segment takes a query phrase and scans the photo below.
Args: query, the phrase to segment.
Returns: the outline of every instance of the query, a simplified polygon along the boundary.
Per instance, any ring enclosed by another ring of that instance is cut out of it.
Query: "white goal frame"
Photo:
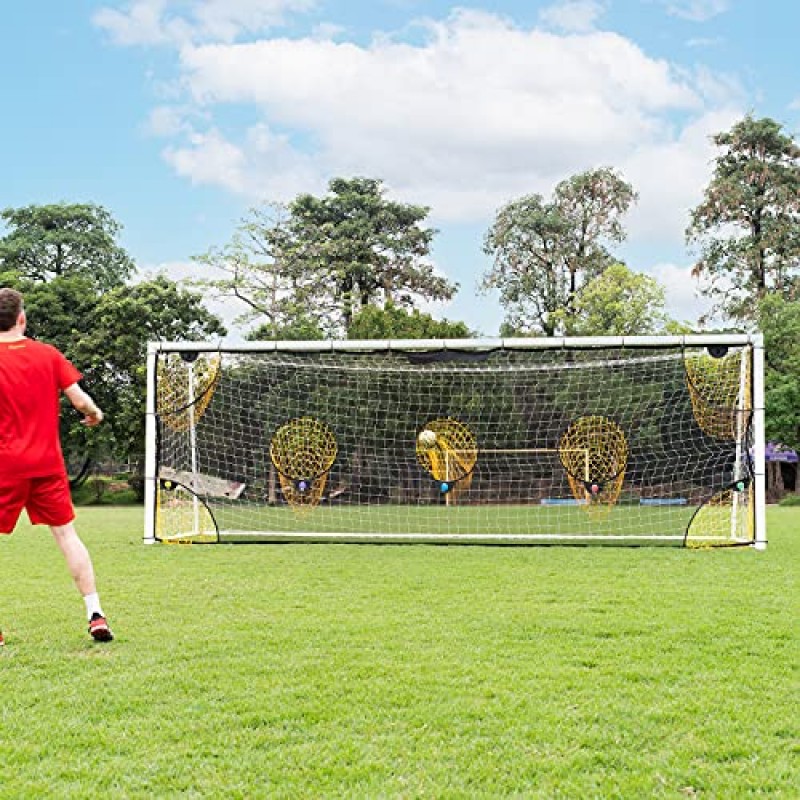
[[[232,342],[223,340],[215,343],[184,341],[149,343],[147,351],[147,388],[145,432],[144,531],[143,540],[147,545],[156,542],[157,520],[156,495],[158,477],[157,467],[156,369],[158,355],[168,353],[281,353],[292,354],[315,353],[415,353],[456,351],[478,353],[497,350],[584,350],[622,347],[627,350],[662,348],[704,348],[719,346],[752,348],[751,400],[753,509],[752,513],[753,549],[764,550],[767,544],[766,523],[764,369],[764,345],[761,333],[748,334],[701,334],[674,336],[509,338],[449,340],[351,340]],[[372,541],[411,542],[420,541],[513,544],[537,543],[614,541],[641,544],[653,539],[676,539],[674,536],[648,536],[634,542],[628,537],[557,534],[508,535],[498,534],[436,534],[430,537],[417,533],[329,533],[303,534],[275,532],[264,537],[276,541]],[[519,452],[554,452],[549,449],[521,447]],[[745,392],[743,371],[740,401]],[[737,446],[737,460],[742,457],[741,446]],[[194,443],[194,430],[190,434]]]

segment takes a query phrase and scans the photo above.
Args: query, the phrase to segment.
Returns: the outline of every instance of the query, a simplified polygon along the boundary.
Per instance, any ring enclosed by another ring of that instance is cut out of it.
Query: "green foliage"
[[[135,491],[129,487],[127,480],[115,479],[106,476],[92,475],[79,487],[72,489],[72,501],[75,506],[107,505],[136,505],[142,501],[137,497]]]
[[[712,140],[723,152],[716,158],[714,175],[705,191],[702,203],[693,210],[686,241],[699,247],[699,257],[694,269],[696,275],[707,279],[706,294],[717,301],[717,309],[736,319],[751,320],[756,312],[755,300],[763,298],[769,292],[789,297],[797,290],[800,258],[800,149],[789,135],[784,133],[780,124],[769,118],[756,119],[748,115],[727,132],[717,134]]]
[[[609,335],[639,335],[663,333],[668,320],[665,308],[665,289],[653,278],[641,273],[634,273],[623,264],[615,264],[606,268],[603,273],[590,280],[577,295],[571,316],[562,310],[564,326],[568,334],[582,336]]]
[[[780,499],[779,505],[783,507],[800,507],[800,494],[789,494]]]
[[[506,322],[512,329],[537,331],[553,336],[566,318],[574,316],[577,296],[582,286],[603,272],[614,260],[605,243],[622,241],[626,236],[620,220],[637,197],[633,188],[610,168],[601,168],[576,175],[558,184],[550,202],[537,193],[512,202],[500,209],[484,240],[484,252],[493,258],[493,267],[485,274],[481,285],[484,290],[497,289],[506,312]]]
[[[367,305],[390,302],[401,308],[411,308],[421,300],[450,300],[457,287],[438,274],[427,259],[435,230],[423,226],[428,208],[387,200],[380,180],[364,178],[332,179],[328,193],[320,198],[306,193],[297,197],[288,208],[272,204],[250,212],[227,247],[212,249],[195,260],[225,273],[223,278],[198,282],[225,296],[236,297],[249,307],[242,320],[259,322],[258,337],[273,339],[300,325],[327,336],[343,334],[356,313]]]
[[[266,323],[258,326],[247,334],[246,339],[250,341],[267,341],[271,340],[286,341],[316,341],[325,339],[325,335],[317,322],[308,316],[299,312],[292,321],[280,326],[273,323]]]
[[[29,334],[58,347],[84,374],[84,385],[106,413],[106,423],[93,429],[80,424],[80,418],[65,401],[61,435],[67,461],[80,461],[103,454],[138,455],[144,450],[145,349],[148,340],[199,339],[226,333],[222,323],[204,308],[201,295],[180,288],[177,284],[163,276],[130,285],[125,283],[133,269],[133,261],[114,241],[120,227],[105,209],[92,205],[31,206],[2,212],[12,230],[0,240],[0,283],[19,289],[25,298]]]
[[[73,344],[74,358],[86,375],[87,383],[108,415],[107,424],[114,436],[115,449],[119,455],[143,453],[146,385],[146,346],[148,341],[201,340],[225,334],[226,330],[220,320],[203,306],[203,299],[199,294],[182,288],[163,275],[131,286],[119,287],[103,295],[97,303],[86,328]]]
[[[281,204],[270,203],[251,210],[241,222],[229,243],[222,247],[215,247],[193,260],[223,277],[194,280],[195,285],[213,296],[238,300],[245,305],[246,311],[237,318],[238,323],[259,323],[248,339],[294,339],[299,328],[305,328],[310,333],[319,328],[327,309],[319,303],[319,275],[317,270],[308,270],[288,257],[289,210]]]
[[[57,277],[82,278],[102,291],[121,284],[133,274],[135,267],[129,255],[117,243],[121,227],[106,209],[94,204],[55,204],[51,205],[33,205],[21,208],[7,208],[0,215],[10,230],[8,234],[0,239],[0,271],[16,273],[20,278],[42,283]]]
[[[758,304],[758,319],[765,338],[766,435],[768,440],[780,442],[793,449],[800,449],[800,300],[789,301],[777,295],[769,295]]]
[[[446,320],[436,320],[430,315],[415,309],[410,312],[389,303],[383,310],[369,304],[356,314],[347,331],[347,339],[462,339],[471,338],[474,334],[465,323]]]
[[[24,524],[2,547],[8,576],[0,583],[1,624],[8,643],[0,652],[4,700],[0,760],[5,766],[2,794],[8,798],[307,797],[589,798],[794,797],[800,781],[794,666],[799,660],[795,596],[800,520],[797,509],[769,508],[769,550],[698,552],[669,548],[562,548],[306,546],[234,547],[142,547],[140,509],[80,508],[77,524],[93,555],[104,605],[118,638],[108,646],[92,645],[85,631],[82,606],[51,537]]]
[[[335,178],[329,182],[329,191],[325,196],[299,195],[291,205],[289,257],[302,265],[306,271],[319,274],[326,289],[331,290],[336,312],[330,319],[331,327],[348,326],[357,310],[375,301],[391,302],[399,307],[412,308],[417,300],[448,300],[455,294],[456,287],[435,272],[432,264],[426,261],[435,231],[422,225],[429,212],[429,208],[387,200],[381,181],[368,178]]]

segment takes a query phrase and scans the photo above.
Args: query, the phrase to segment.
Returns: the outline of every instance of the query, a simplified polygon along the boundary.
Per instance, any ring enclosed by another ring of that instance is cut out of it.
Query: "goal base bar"
[[[223,543],[323,543],[361,544],[463,544],[488,545],[591,545],[603,544],[629,546],[683,546],[684,536],[668,535],[651,535],[645,536],[596,534],[503,534],[499,533],[459,534],[348,532],[316,532],[220,530],[218,542]],[[732,539],[721,542],[719,538],[708,537],[708,546],[746,546],[755,544],[752,540]],[[161,541],[191,543],[194,537],[190,532],[176,535]],[[693,544],[702,546],[703,540],[694,537]]]

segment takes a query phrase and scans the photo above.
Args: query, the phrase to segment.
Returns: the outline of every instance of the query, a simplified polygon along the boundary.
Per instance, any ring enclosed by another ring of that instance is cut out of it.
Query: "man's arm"
[[[83,423],[91,427],[99,424],[103,419],[103,413],[88,393],[81,388],[78,383],[75,383],[64,389],[64,393],[75,409],[84,414]]]

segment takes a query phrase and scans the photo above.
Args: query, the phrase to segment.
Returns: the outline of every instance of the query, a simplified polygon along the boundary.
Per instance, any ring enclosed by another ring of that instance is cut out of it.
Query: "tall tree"
[[[0,284],[20,290],[25,295],[29,334],[59,347],[83,372],[88,389],[108,413],[108,424],[88,430],[68,408],[62,418],[66,458],[113,454],[120,457],[143,452],[144,369],[146,346],[149,339],[191,339],[224,334],[222,323],[204,307],[201,295],[183,289],[164,276],[130,285],[135,263],[115,239],[122,228],[106,209],[93,205],[64,204],[5,210],[2,215],[10,230],[0,241]]]
[[[492,268],[484,275],[481,286],[485,290],[499,290],[501,304],[506,308],[506,324],[512,328],[532,330],[553,336],[558,326],[565,325],[567,330],[575,313],[575,303],[582,286],[615,261],[606,244],[621,242],[626,237],[621,218],[637,198],[633,188],[611,168],[600,168],[576,175],[557,184],[550,202],[538,194],[526,196],[510,203],[500,209],[484,240],[484,252],[493,258]]]
[[[295,338],[287,332],[300,328],[317,329],[333,308],[325,302],[319,269],[309,268],[291,258],[289,242],[289,209],[280,203],[269,203],[253,209],[243,218],[229,243],[222,247],[215,247],[193,259],[196,263],[212,269],[214,276],[194,280],[194,284],[220,298],[236,299],[244,305],[245,310],[236,320],[241,323],[258,323],[250,337],[264,339]]]
[[[146,351],[148,341],[199,340],[226,335],[226,330],[221,321],[204,307],[202,296],[179,285],[164,275],[135,284],[119,287],[103,295],[93,308],[84,331],[76,340],[71,348],[74,359],[84,373],[98,400],[108,411],[108,425],[113,432],[115,449],[120,453],[137,455],[143,453],[146,385],[145,379]]]
[[[700,248],[693,274],[706,280],[705,293],[716,301],[716,309],[732,318],[745,321],[753,318],[759,299],[772,291],[789,298],[797,292],[800,267],[800,149],[778,122],[768,118],[756,119],[748,115],[729,131],[715,135],[712,142],[723,151],[716,159],[714,172],[700,205],[692,211],[690,224],[686,231],[687,242]]]
[[[603,273],[589,281],[578,295],[570,327],[570,334],[586,336],[599,335],[636,335],[657,334],[665,331],[670,321],[665,309],[665,290],[654,278],[644,274],[631,272],[624,264],[614,264],[605,269]]]
[[[59,277],[84,277],[101,292],[120,285],[134,273],[134,263],[127,253],[117,242],[122,227],[105,208],[93,204],[55,204],[51,205],[33,205],[21,208],[7,208],[0,215],[10,232],[0,239],[0,270],[16,272],[20,277],[40,282]]]
[[[458,288],[436,272],[427,258],[435,231],[423,225],[429,208],[387,200],[381,180],[367,178],[331,179],[328,193],[320,198],[310,194],[299,195],[288,207],[273,204],[253,211],[240,225],[230,244],[197,257],[198,263],[224,271],[223,279],[204,279],[199,282],[248,305],[247,321],[260,321],[259,334],[277,333],[292,326],[299,316],[329,334],[343,334],[359,309],[371,304],[391,303],[409,309],[421,300],[448,300]]]
[[[290,206],[290,244],[284,252],[290,261],[305,272],[321,276],[333,312],[329,318],[329,327],[346,329],[358,310],[370,304],[390,302],[401,308],[411,308],[421,300],[447,300],[453,296],[457,287],[435,272],[433,265],[427,260],[435,230],[422,226],[429,211],[427,207],[387,200],[381,180],[366,178],[337,178],[330,181],[328,193],[324,196],[300,195]]]

